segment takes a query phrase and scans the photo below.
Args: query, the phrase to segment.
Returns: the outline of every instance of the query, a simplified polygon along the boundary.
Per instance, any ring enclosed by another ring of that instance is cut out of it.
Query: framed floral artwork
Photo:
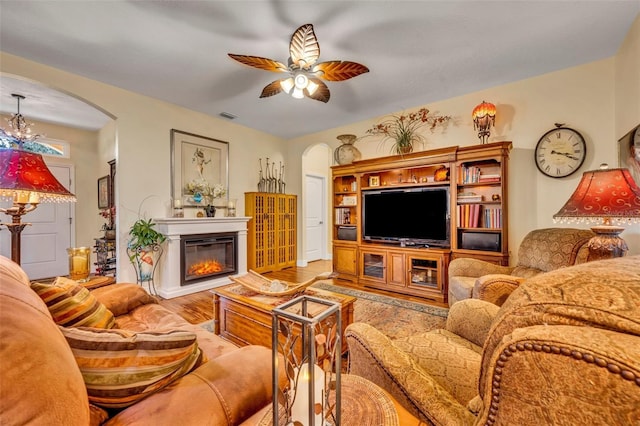
[[[226,199],[228,191],[228,142],[171,129],[171,160],[172,168],[171,172],[172,186],[171,195],[173,200],[181,200],[183,207],[200,207],[215,203],[219,199]]]

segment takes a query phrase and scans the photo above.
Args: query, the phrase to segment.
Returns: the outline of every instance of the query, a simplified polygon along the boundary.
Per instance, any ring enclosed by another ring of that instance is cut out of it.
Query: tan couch
[[[451,307],[455,302],[470,298],[476,298],[489,301],[498,305],[502,305],[511,292],[526,278],[532,277],[541,273],[585,262],[587,261],[588,251],[587,243],[595,234],[589,230],[566,228],[547,228],[532,231],[525,236],[518,250],[518,260],[516,265],[512,267],[503,266],[471,258],[462,258],[454,259],[448,266],[448,303]]]
[[[150,425],[238,425],[271,401],[271,351],[263,347],[249,346],[240,349],[197,326],[192,325],[154,302],[153,298],[132,288],[133,284],[117,284],[94,290],[93,294],[108,307],[113,308],[118,326],[134,331],[179,329],[194,331],[198,337],[198,342],[208,361],[160,391],[117,413],[112,411],[110,420],[105,419],[106,411],[90,406],[83,378],[67,341],[53,320],[46,305],[30,287],[29,279],[19,266],[0,255],[0,425],[84,425],[105,423],[111,425],[131,424]]]
[[[513,292],[502,307],[478,299],[467,299],[452,305],[445,328],[392,341],[373,327],[360,323],[351,324],[345,331],[350,353],[350,373],[365,377],[387,390],[414,415],[433,425],[525,425],[536,424],[571,425],[640,425],[640,255],[586,263],[541,274],[529,279]]]

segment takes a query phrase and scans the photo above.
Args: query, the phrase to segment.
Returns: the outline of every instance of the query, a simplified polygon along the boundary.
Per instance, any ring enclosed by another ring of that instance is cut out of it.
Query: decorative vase
[[[341,141],[343,144],[336,148],[334,152],[334,159],[336,163],[340,165],[349,164],[354,161],[359,160],[362,156],[360,152],[354,145],[357,139],[357,136],[352,134],[337,135],[337,139]]]
[[[413,146],[411,145],[404,145],[402,146],[398,146],[397,149],[398,153],[402,155],[407,154],[413,152]]]
[[[104,233],[104,238],[108,240],[112,240],[116,239],[116,230],[114,229],[106,229]]]
[[[215,217],[216,211],[216,209],[214,205],[208,204],[205,208],[205,213],[207,217]]]

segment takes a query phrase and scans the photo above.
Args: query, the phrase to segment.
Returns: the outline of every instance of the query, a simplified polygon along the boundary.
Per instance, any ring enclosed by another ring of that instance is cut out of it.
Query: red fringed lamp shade
[[[50,172],[40,154],[16,149],[1,149],[0,154],[0,197],[9,197],[13,200],[20,203],[41,202],[76,202],[76,197],[65,188]]]
[[[627,169],[618,168],[616,169],[602,169],[585,172],[577,188],[567,202],[553,218],[562,222],[582,222],[601,223],[601,226],[595,226],[591,228],[597,235],[590,240],[589,245],[590,251],[589,260],[623,256],[628,249],[624,240],[618,236],[622,232],[623,228],[612,224],[635,223],[640,221],[640,189],[634,181]]]
[[[554,219],[570,221],[574,220],[579,221],[584,220],[623,223],[639,222],[640,218],[640,189],[633,180],[627,169],[611,169],[597,170],[585,172],[578,186],[566,204],[554,215]]]

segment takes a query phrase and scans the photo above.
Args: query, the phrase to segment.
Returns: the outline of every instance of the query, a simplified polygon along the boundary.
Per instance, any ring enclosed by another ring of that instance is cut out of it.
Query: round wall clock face
[[[543,174],[555,178],[560,178],[568,176],[577,171],[582,165],[586,157],[586,144],[584,139],[580,133],[573,129],[564,127],[559,127],[545,133],[539,140],[535,149],[535,161],[538,168]]]

